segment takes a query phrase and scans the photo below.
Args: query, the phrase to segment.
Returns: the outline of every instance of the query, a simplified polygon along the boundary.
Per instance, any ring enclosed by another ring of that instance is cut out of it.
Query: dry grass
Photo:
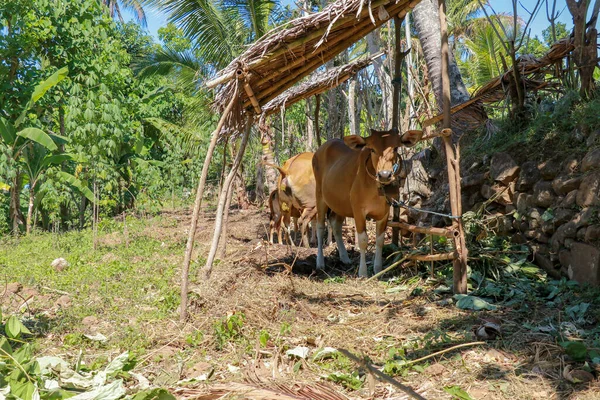
[[[140,354],[137,370],[156,384],[169,387],[180,398],[210,399],[215,398],[357,398],[402,399],[404,395],[387,384],[372,382],[367,376],[355,391],[350,385],[331,382],[328,378],[333,372],[362,378],[365,371],[341,355],[316,361],[311,357],[324,347],[342,348],[369,358],[376,367],[396,367],[397,379],[421,392],[426,399],[451,399],[444,387],[459,386],[475,399],[591,399],[600,396],[598,381],[588,384],[571,384],[561,377],[564,366],[572,364],[550,334],[530,331],[524,324],[542,324],[545,319],[556,315],[556,310],[545,308],[543,301],[530,304],[529,310],[505,307],[493,312],[461,311],[448,301],[450,295],[433,292],[438,281],[427,281],[407,270],[394,285],[379,281],[367,282],[355,278],[355,271],[337,263],[336,252],[330,247],[326,253],[329,275],[311,274],[316,250],[266,244],[266,213],[253,210],[231,212],[227,258],[215,266],[210,281],[196,281],[191,286],[190,321],[182,327],[177,321],[177,309],[162,315],[146,310],[154,306],[143,303],[127,304],[128,293],[114,294],[124,299],[109,320],[107,314],[99,315],[95,327],[80,321],[61,320],[69,328],[50,331],[40,341],[40,349],[67,357],[84,347],[84,360],[91,364],[100,358],[109,358],[127,348],[127,335],[142,335],[146,344]],[[132,234],[132,240],[154,240],[163,250],[164,272],[175,269],[170,285],[176,289],[189,218],[186,213],[169,213],[145,223],[145,227]],[[456,345],[477,341],[472,331],[485,318],[499,318],[502,326],[502,337],[483,346],[466,347],[405,367],[398,364],[399,359],[413,360]],[[57,322],[70,314],[55,304],[62,294],[38,287],[30,305],[34,314],[47,310]],[[95,329],[115,340],[104,346],[72,342],[72,335],[79,331],[90,332]],[[200,222],[198,254],[204,254],[210,234],[211,221],[205,216]],[[310,354],[306,360],[291,359],[285,352],[298,346],[309,347]],[[72,292],[72,303],[107,301],[98,293],[82,299]],[[1,306],[6,310],[18,307],[19,298],[4,295]],[[119,257],[117,247],[101,256],[113,264]],[[142,256],[134,265],[150,262],[151,258]],[[118,234],[110,233],[110,246],[119,246],[113,243]],[[406,286],[400,290],[389,290],[400,283]],[[349,227],[345,232],[349,243],[352,231]],[[356,261],[357,252],[349,252]],[[404,357],[394,359],[393,353]],[[144,317],[149,312],[156,317]]]

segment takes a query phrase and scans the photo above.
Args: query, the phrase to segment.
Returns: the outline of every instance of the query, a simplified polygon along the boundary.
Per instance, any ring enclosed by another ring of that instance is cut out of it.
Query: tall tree
[[[437,105],[441,110],[442,98],[441,44],[441,39],[438,6],[438,0],[421,0],[413,10],[414,25],[422,47],[427,67],[427,73],[431,82]],[[456,105],[469,100],[470,96],[464,84],[458,67],[451,51],[449,57],[449,67],[451,98],[451,104]],[[480,103],[462,111],[460,117],[452,118],[452,129],[458,137],[470,127],[461,122],[461,120],[468,120],[482,124],[487,120],[487,116]]]

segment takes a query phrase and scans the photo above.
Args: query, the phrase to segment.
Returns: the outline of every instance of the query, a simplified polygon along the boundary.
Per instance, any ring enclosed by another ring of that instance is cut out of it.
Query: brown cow
[[[278,193],[280,202],[288,203],[288,199],[292,206],[301,211],[299,223],[301,226],[301,237],[305,247],[309,247],[307,228],[309,223],[316,216],[315,193],[315,180],[312,168],[312,163],[313,153],[309,152],[305,152],[297,155],[287,160],[281,167],[275,165],[264,163],[278,169],[280,173],[278,184]],[[282,208],[282,214],[291,213],[291,208],[287,210]]]
[[[301,215],[299,211],[288,202],[282,202],[279,197],[278,190],[273,190],[269,197],[270,221],[269,228],[269,242],[273,245],[273,235],[275,231],[277,234],[279,244],[283,244],[283,238],[282,231],[285,227],[285,232],[288,243],[292,242],[289,231],[290,222],[290,218],[293,218],[295,226],[295,232],[298,232],[298,219]],[[291,213],[282,211],[288,209],[291,207]]]
[[[345,217],[353,217],[355,221],[360,251],[359,277],[367,276],[366,258],[365,253],[368,242],[366,227],[366,217],[373,218],[376,222],[376,247],[374,263],[374,273],[380,272],[382,268],[382,250],[390,206],[389,198],[398,198],[398,187],[393,185],[401,171],[402,161],[397,151],[400,145],[411,146],[420,140],[422,131],[409,131],[400,136],[395,128],[389,131],[371,130],[371,136],[365,138],[355,135],[348,136],[343,139],[332,139],[323,144],[315,153],[313,160],[313,168],[316,180],[317,231],[318,248],[317,269],[323,269],[325,265],[323,250],[323,241],[324,225],[327,212],[331,210],[330,221],[341,261],[349,265],[350,260],[342,239],[342,224]]]

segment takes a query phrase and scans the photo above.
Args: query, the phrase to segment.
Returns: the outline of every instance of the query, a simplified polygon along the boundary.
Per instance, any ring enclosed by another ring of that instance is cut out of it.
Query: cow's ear
[[[366,143],[365,139],[360,136],[356,135],[348,135],[350,136],[345,136],[343,139],[345,144],[349,147],[353,149],[360,149],[366,145]]]
[[[411,147],[415,145],[416,143],[420,141],[423,134],[423,132],[419,130],[410,130],[406,132],[401,136],[401,141],[403,145],[407,147]]]

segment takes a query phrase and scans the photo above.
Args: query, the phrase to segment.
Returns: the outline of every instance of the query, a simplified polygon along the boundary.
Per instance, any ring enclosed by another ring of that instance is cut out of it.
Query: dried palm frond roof
[[[215,99],[215,108],[221,112],[234,97],[236,80],[244,80],[244,90],[239,90],[237,97],[245,110],[252,106],[258,113],[262,106],[279,95],[353,44],[395,16],[402,18],[421,0],[337,0],[322,11],[299,18],[272,30],[252,45],[218,74],[218,78],[206,83],[207,87],[219,87]]]
[[[371,64],[373,60],[381,56],[386,53],[380,52],[378,54],[349,63],[344,65],[320,72],[316,72],[307,80],[289,89],[270,101],[261,108],[264,115],[269,115],[283,108],[286,108],[299,101],[324,92],[340,85],[354,76],[357,72]]]

